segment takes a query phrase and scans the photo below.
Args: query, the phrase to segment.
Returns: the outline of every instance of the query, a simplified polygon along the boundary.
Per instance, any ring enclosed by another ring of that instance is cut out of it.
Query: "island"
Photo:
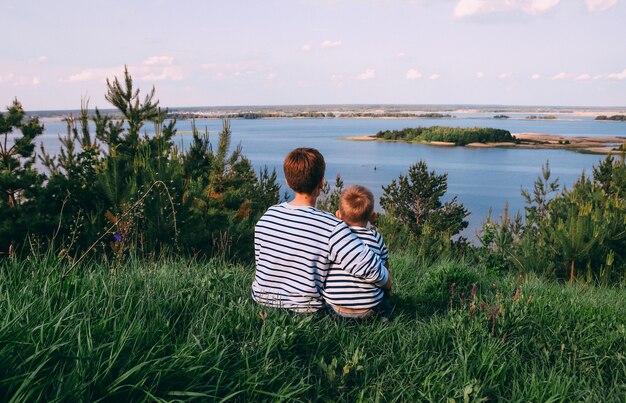
[[[599,115],[593,120],[602,121],[626,121],[626,115],[613,115],[609,116],[603,115]]]
[[[345,140],[403,142],[414,144],[423,144],[437,146],[459,146],[489,148],[501,147],[535,149],[562,149],[581,152],[604,154],[621,153],[625,152],[626,137],[610,137],[566,136],[536,133],[517,133],[513,135],[509,131],[501,129],[476,127],[466,128],[439,126],[427,127],[406,128],[401,130],[388,130],[380,131],[374,135],[346,137]]]

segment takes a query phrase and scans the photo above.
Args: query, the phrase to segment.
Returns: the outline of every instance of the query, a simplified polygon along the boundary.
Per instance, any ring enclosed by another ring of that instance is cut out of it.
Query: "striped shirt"
[[[343,270],[341,266],[332,264],[328,273],[325,286],[323,292],[323,297],[326,302],[335,306],[356,309],[369,309],[375,306],[380,302],[384,295],[383,290],[374,284],[364,281],[348,272]],[[381,235],[376,231],[362,227],[352,226],[349,228],[385,263],[388,259],[388,251]]]
[[[287,202],[270,207],[255,226],[255,255],[256,269],[252,289],[253,299],[262,305],[285,308],[300,312],[315,312],[323,306],[321,294],[331,264],[339,265],[352,274],[366,282],[384,286],[388,278],[388,272],[377,255],[352,233],[345,223],[330,214],[309,206],[293,206]]]

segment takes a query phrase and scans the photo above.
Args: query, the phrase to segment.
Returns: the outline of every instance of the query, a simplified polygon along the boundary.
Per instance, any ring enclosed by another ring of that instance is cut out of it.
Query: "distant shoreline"
[[[560,149],[587,153],[602,154],[619,154],[624,152],[612,149],[626,143],[626,137],[608,137],[566,136],[526,132],[528,133],[514,133],[513,136],[521,141],[521,144],[508,142],[498,143],[470,143],[464,147],[479,148],[509,148],[532,149]],[[434,142],[410,142],[399,140],[386,140],[378,138],[374,135],[362,135],[342,138],[342,140],[357,141],[368,141],[391,142],[426,145],[444,147],[457,147],[455,143],[438,141]]]

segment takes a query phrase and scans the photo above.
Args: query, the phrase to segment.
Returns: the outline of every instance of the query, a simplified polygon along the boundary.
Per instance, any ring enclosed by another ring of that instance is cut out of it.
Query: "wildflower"
[[[122,233],[118,232],[116,232],[113,236],[113,238],[115,242],[119,242],[121,241],[123,237]]]
[[[519,300],[521,293],[521,287],[518,287],[513,298],[513,302],[515,302]]]
[[[474,300],[476,297],[477,290],[477,286],[475,282],[474,284],[473,282],[470,297],[470,301],[474,301]]]

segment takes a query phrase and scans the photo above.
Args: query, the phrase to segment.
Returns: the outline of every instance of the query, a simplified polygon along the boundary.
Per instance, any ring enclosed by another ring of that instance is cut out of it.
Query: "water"
[[[562,185],[571,186],[584,171],[590,175],[591,169],[605,156],[584,154],[561,150],[442,147],[396,143],[349,141],[340,139],[349,136],[373,134],[380,130],[420,126],[493,127],[509,130],[513,133],[532,132],[576,136],[626,136],[626,123],[594,121],[591,117],[559,116],[559,120],[523,120],[524,115],[507,114],[513,119],[501,120],[491,119],[492,114],[467,114],[460,117],[445,119],[283,119],[231,120],[232,145],[242,144],[244,153],[257,169],[266,166],[276,169],[283,184],[282,161],[288,152],[297,147],[313,147],[319,149],[325,157],[327,165],[326,177],[332,184],[337,173],[341,174],[346,184],[361,184],[369,187],[378,198],[383,193],[382,186],[387,185],[401,174],[405,174],[411,164],[424,159],[430,169],[439,174],[448,173],[448,198],[455,196],[470,211],[469,226],[462,235],[472,239],[491,207],[494,215],[500,214],[505,203],[509,204],[511,212],[523,211],[524,202],[520,192],[521,188],[531,189],[534,182],[541,173],[541,166],[549,161],[552,174]],[[41,139],[51,152],[58,152],[57,136],[65,132],[64,122],[45,122],[46,130]],[[176,126],[181,134],[176,137],[176,143],[185,147],[190,141],[191,121],[179,121]],[[218,120],[197,120],[196,125],[201,130],[208,128],[211,138],[216,139],[223,123]],[[147,126],[146,131],[151,132],[152,128]]]

